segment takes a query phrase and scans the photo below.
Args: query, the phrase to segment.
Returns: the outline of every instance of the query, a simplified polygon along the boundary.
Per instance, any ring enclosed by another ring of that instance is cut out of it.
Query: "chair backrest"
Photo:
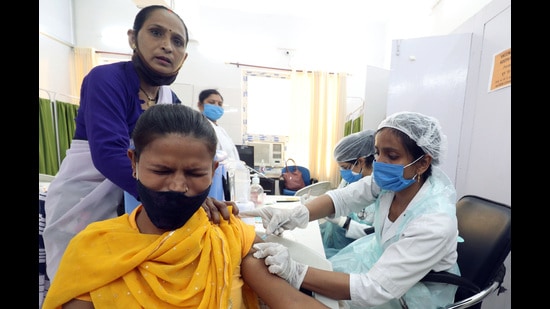
[[[311,183],[311,177],[309,169],[305,167],[297,165],[295,165],[297,166],[292,165],[288,166],[289,171],[293,171],[296,166],[301,173],[302,173],[302,176],[305,186],[309,186]],[[297,192],[295,191],[284,188],[281,190],[283,195],[293,195]],[[281,174],[287,171],[287,167],[283,167],[281,170]]]
[[[312,196],[319,196],[323,194],[327,191],[331,189],[331,183],[328,181],[319,181],[303,188],[295,192],[294,196],[300,196],[306,194],[308,194]]]
[[[458,258],[458,263],[461,272],[461,276],[468,279],[482,289],[489,285],[495,277],[501,266],[511,250],[511,207],[507,205],[474,195],[466,195],[458,200],[456,207],[459,235],[465,240],[457,244]],[[466,296],[458,293],[468,293],[459,289],[456,299]]]

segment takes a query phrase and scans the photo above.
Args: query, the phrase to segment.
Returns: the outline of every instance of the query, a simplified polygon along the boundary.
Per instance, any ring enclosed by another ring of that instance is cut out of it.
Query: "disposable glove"
[[[297,289],[299,289],[305,277],[308,267],[308,265],[296,262],[291,258],[287,247],[278,243],[268,242],[263,243],[258,243],[253,245],[253,248],[257,250],[253,255],[257,259],[265,258],[264,262],[268,267],[270,273],[275,274],[284,279],[290,284]]]
[[[261,217],[263,226],[266,230],[266,234],[270,234],[281,235],[284,230],[291,230],[295,228],[306,228],[309,222],[309,211],[305,206],[300,204],[300,205],[291,209],[284,209],[267,206],[245,211],[240,211],[239,215],[250,217]]]
[[[349,224],[348,228],[345,234],[346,237],[354,239],[357,239],[374,232],[374,230],[371,225],[369,225],[352,220],[351,220]]]
[[[339,216],[341,217],[337,217],[331,218],[329,217],[325,217],[326,220],[335,224],[341,227],[343,227],[347,219],[347,217],[345,216]]]

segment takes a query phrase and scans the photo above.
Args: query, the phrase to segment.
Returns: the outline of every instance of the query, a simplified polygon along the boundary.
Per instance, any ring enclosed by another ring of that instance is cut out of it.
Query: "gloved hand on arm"
[[[297,289],[300,289],[308,268],[309,266],[295,261],[291,258],[287,247],[278,243],[266,242],[264,243],[257,243],[253,245],[253,248],[257,250],[253,255],[256,258],[265,258],[265,263],[268,267],[269,272],[275,274],[284,279],[290,284]]]
[[[263,226],[266,230],[266,234],[270,234],[281,235],[284,230],[291,230],[295,228],[306,228],[309,222],[309,210],[303,205],[301,204],[291,209],[284,209],[267,206],[245,211],[241,211],[239,215],[250,217],[261,217]]]

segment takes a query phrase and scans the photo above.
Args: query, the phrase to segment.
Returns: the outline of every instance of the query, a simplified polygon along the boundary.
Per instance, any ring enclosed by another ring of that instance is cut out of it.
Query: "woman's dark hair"
[[[148,145],[156,138],[170,134],[179,134],[185,136],[189,136],[204,141],[212,158],[215,156],[217,143],[217,136],[212,126],[205,117],[200,112],[185,105],[175,104],[157,104],[150,107],[140,116],[132,133],[132,137],[135,148],[135,152],[138,159],[141,152]]]
[[[374,160],[374,155],[370,155],[365,158],[365,163],[367,167],[371,168],[373,164]]]
[[[204,104],[204,100],[206,100],[211,94],[219,95],[221,98],[223,102],[223,97],[219,92],[218,90],[214,89],[206,89],[202,91],[201,91],[199,95],[199,104]]]
[[[145,22],[154,11],[160,9],[166,10],[172,12],[182,22],[185,32],[185,38],[184,47],[187,47],[189,40],[188,30],[185,23],[181,17],[172,10],[164,6],[160,5],[152,5],[143,8],[139,11],[134,20],[133,29],[137,38],[137,32],[139,32],[143,26]]]
[[[418,146],[415,141],[411,139],[408,135],[399,130],[389,127],[385,127],[378,130],[377,133],[383,129],[388,129],[390,133],[397,137],[403,144],[408,153],[410,153],[413,157],[415,161],[417,159],[426,153]],[[421,176],[425,181],[432,173],[432,165],[430,164],[426,171]]]
[[[374,154],[363,158],[365,158],[365,163],[366,167],[371,168],[375,159]],[[356,159],[347,161],[345,162],[348,163],[352,165],[356,163],[358,159]]]

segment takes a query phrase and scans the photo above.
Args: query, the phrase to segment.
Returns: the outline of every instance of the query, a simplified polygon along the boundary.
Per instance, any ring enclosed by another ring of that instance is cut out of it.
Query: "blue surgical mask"
[[[346,181],[346,182],[351,183],[355,182],[362,178],[362,174],[360,173],[353,172],[352,170],[340,170],[341,177]]]
[[[374,180],[378,186],[382,189],[391,191],[398,192],[410,186],[415,182],[416,175],[411,179],[404,179],[403,175],[404,169],[410,166],[419,160],[425,155],[422,155],[411,163],[404,166],[400,164],[392,164],[373,161],[373,176]]]
[[[213,121],[216,121],[223,116],[224,112],[223,108],[217,105],[211,104],[204,104],[204,109],[203,114],[209,119]]]
[[[356,162],[351,168],[347,169],[342,169],[341,167],[340,172],[341,176],[348,184],[351,183],[355,182],[362,178],[362,167],[361,170],[359,173],[353,171],[353,167],[357,164],[358,161],[356,161]]]
[[[139,198],[151,221],[157,228],[165,230],[173,230],[182,227],[202,205],[208,196],[210,190],[210,186],[203,192],[197,195],[189,197],[182,192],[170,191],[155,191],[147,188],[137,179],[137,186]]]

